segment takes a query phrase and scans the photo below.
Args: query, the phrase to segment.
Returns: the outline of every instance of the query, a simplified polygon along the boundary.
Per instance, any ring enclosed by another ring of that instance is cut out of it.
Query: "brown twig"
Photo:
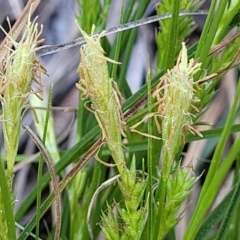
[[[23,10],[21,15],[17,20],[13,26],[10,30],[8,34],[13,40],[16,40],[25,26],[27,21],[29,17],[29,14],[33,14],[36,9],[38,6],[41,0],[29,0],[27,4]],[[0,56],[1,60],[5,58],[8,51],[10,51],[7,49],[12,47],[12,43],[9,41],[9,37],[7,35],[3,40],[0,45]]]
[[[49,154],[44,146],[40,140],[30,127],[24,124],[23,127],[36,145],[40,151],[44,158],[46,162],[52,181],[53,189],[55,197],[56,203],[56,227],[55,231],[54,240],[56,240],[60,239],[61,221],[61,211],[62,213],[61,206],[61,192],[59,188],[58,182],[58,178],[54,167],[53,162]]]

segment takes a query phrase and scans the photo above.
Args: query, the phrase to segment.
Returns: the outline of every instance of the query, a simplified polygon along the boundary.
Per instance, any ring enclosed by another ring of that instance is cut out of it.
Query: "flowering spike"
[[[91,108],[94,113],[99,126],[100,126],[102,133],[102,137],[107,143],[112,156],[120,173],[121,173],[125,167],[124,155],[123,155],[121,134],[124,136],[124,123],[117,91],[112,87],[112,81],[109,76],[107,62],[108,61],[115,63],[117,62],[104,56],[104,51],[100,43],[101,34],[98,36],[92,37],[88,35],[82,30],[80,30],[86,42],[80,49],[81,57],[81,61],[78,70],[81,79],[76,85],[82,92],[81,96],[83,99],[90,98],[92,104]]]
[[[41,91],[40,76],[39,72],[46,72],[37,59],[35,52],[37,49],[37,44],[44,40],[38,40],[43,28],[42,25],[38,31],[38,25],[35,18],[34,22],[30,22],[30,16],[26,28],[26,29],[23,33],[20,42],[17,42],[8,35],[9,41],[15,46],[15,50],[9,49],[7,45],[3,46],[8,50],[7,52],[6,59],[3,58],[0,69],[0,90],[1,98],[0,98],[3,110],[2,119],[3,123],[4,143],[5,147],[8,171],[8,177],[12,179],[12,171],[17,151],[20,132],[20,125],[26,98],[31,94]],[[40,86],[40,90],[33,91],[30,86],[32,79]],[[0,56],[1,59],[6,56]]]

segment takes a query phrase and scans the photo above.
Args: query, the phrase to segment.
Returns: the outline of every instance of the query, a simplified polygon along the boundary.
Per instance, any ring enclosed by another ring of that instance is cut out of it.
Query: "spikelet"
[[[35,52],[39,43],[44,41],[39,39],[43,26],[38,31],[38,24],[34,21],[30,23],[30,16],[25,30],[19,42],[17,42],[6,33],[9,40],[14,46],[15,50],[12,50],[5,46],[8,50],[6,56],[0,56],[2,61],[1,64],[0,85],[1,102],[3,110],[2,119],[3,125],[4,143],[7,161],[8,177],[11,178],[14,163],[17,152],[20,130],[21,121],[25,106],[25,102],[29,94],[40,92],[42,87],[40,80],[40,72],[46,73],[46,71],[37,60]],[[33,80],[39,85],[40,89],[36,91],[32,90],[30,85]]]
[[[192,102],[195,101],[194,95],[193,80],[193,76],[196,72],[200,70],[201,63],[195,63],[192,58],[188,63],[187,51],[186,47],[184,43],[182,43],[182,49],[179,55],[176,65],[173,69],[168,71],[162,78],[157,88],[153,93],[153,97],[156,97],[158,105],[158,112],[162,117],[161,129],[164,146],[163,150],[168,156],[169,154],[168,158],[172,164],[174,160],[173,159],[178,150],[179,146],[182,146],[186,130],[189,130],[195,133],[199,133],[191,127],[192,119],[194,115],[190,113],[190,109],[192,106]]]
[[[82,92],[81,96],[83,99],[90,98],[92,104],[90,110],[94,112],[97,121],[102,131],[102,137],[106,142],[120,173],[121,173],[125,165],[122,147],[122,142],[121,135],[124,135],[124,125],[118,93],[113,87],[113,81],[110,79],[108,71],[107,61],[118,63],[104,56],[104,51],[100,43],[101,34],[97,37],[89,37],[81,28],[80,30],[86,42],[80,49],[81,57],[81,61],[77,71],[80,75],[80,81],[76,85]]]

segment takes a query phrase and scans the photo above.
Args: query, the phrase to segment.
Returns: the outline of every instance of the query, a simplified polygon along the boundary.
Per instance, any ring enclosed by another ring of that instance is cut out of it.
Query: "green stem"
[[[169,170],[171,166],[169,166],[171,159],[169,159],[169,156],[166,152],[163,157],[163,161],[162,172],[160,182],[160,186],[161,190],[159,192],[159,201],[157,218],[157,222],[155,230],[155,239],[159,239],[160,240],[162,239],[161,232],[161,220],[166,218],[164,216],[165,212],[164,209],[165,205],[165,201],[167,192],[167,182],[168,178]]]
[[[149,240],[153,240],[153,225],[154,221],[153,216],[154,218],[153,211],[153,192],[152,194],[153,184],[153,140],[150,136],[148,139],[148,175],[149,173],[148,180],[148,187],[147,191],[149,195],[149,208],[148,217],[147,232],[147,236]],[[152,110],[153,101],[151,91],[151,80],[150,71],[148,75],[147,75],[148,95],[148,113],[150,114]],[[153,135],[153,120],[151,117],[150,120],[148,122],[148,133],[151,135]]]
[[[168,33],[168,39],[167,43],[168,43],[166,47],[167,47],[167,52],[164,65],[164,72],[165,72],[173,67],[175,59],[175,55],[178,39],[178,29],[179,31],[178,23],[180,7],[180,1],[174,1],[173,6],[172,16],[171,21],[171,27],[169,32]]]
[[[3,202],[4,209],[1,209],[1,210],[0,214],[5,216],[1,217],[1,219],[4,219],[5,217],[5,221],[7,225],[7,236],[4,235],[6,234],[1,232],[0,235],[1,239],[15,240],[16,238],[15,229],[15,225],[13,209],[13,203],[12,198],[10,192],[9,186],[7,182],[7,178],[5,173],[2,160],[0,158],[0,196],[1,206]],[[3,226],[4,223],[0,223]]]

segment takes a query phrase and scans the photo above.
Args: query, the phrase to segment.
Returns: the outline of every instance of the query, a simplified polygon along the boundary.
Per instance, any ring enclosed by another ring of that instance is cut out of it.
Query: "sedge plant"
[[[63,217],[60,235],[62,239],[97,239],[101,234],[106,239],[178,239],[177,225],[190,211],[190,205],[194,210],[184,230],[184,239],[207,239],[213,236],[217,239],[226,239],[230,236],[239,236],[238,229],[239,216],[234,213],[239,207],[239,179],[238,175],[239,163],[239,139],[237,138],[226,155],[222,157],[223,149],[230,133],[240,131],[240,126],[233,122],[238,113],[239,99],[239,83],[233,104],[227,117],[223,119],[223,125],[204,131],[197,131],[194,125],[216,94],[217,83],[227,71],[238,64],[239,55],[239,4],[235,1],[221,1],[213,0],[199,41],[192,45],[187,40],[194,29],[191,17],[179,16],[180,10],[197,10],[200,6],[198,1],[162,1],[155,6],[158,14],[172,12],[171,19],[159,21],[160,27],[156,32],[157,58],[156,67],[152,67],[147,76],[148,81],[133,95],[125,78],[136,36],[136,29],[120,33],[111,44],[101,33],[93,36],[89,36],[93,23],[98,31],[105,29],[110,9],[111,1],[104,1],[103,5],[98,1],[78,1],[82,10],[81,15],[77,18],[85,43],[80,49],[80,64],[77,70],[80,79],[76,86],[79,91],[79,97],[75,145],[61,152],[57,152],[56,141],[52,141],[55,145],[56,158],[48,145],[51,156],[56,159],[54,170],[57,174],[61,174],[61,182],[56,182],[58,195],[62,192]],[[11,188],[13,178],[12,171],[17,154],[17,144],[25,100],[29,95],[30,86],[17,85],[19,75],[40,83],[35,72],[44,70],[35,58],[34,51],[38,42],[38,34],[35,29],[26,45],[22,45],[28,38],[27,32],[23,34],[23,42],[14,42],[15,50],[9,50],[8,57],[1,67],[1,102],[3,110],[2,116],[7,168],[6,175],[1,167],[1,174],[5,179],[5,185],[1,183],[0,196],[1,218],[0,231],[4,239],[16,239],[14,221],[19,222],[26,215],[34,201],[38,198],[37,219],[34,215],[19,235],[20,240],[26,239],[35,227],[39,229],[39,219],[43,217],[54,201],[54,193],[50,193],[40,206],[39,191],[47,187],[51,178],[48,172],[40,179],[41,183],[26,198],[14,216],[12,210],[14,199]],[[208,140],[214,154],[208,171],[198,171],[190,166],[182,166],[181,154],[186,144],[201,139]],[[139,1],[129,0],[127,7],[123,2],[120,21],[124,23],[142,18],[150,1]],[[234,184],[231,190],[214,211],[209,211],[231,167],[236,165]],[[202,186],[196,206],[193,201],[183,211],[179,212],[183,203],[193,190],[196,183],[200,184],[200,178]],[[235,38],[224,39],[230,31],[234,31]],[[49,133],[53,133],[54,124],[51,119],[49,126]],[[23,55],[19,55],[18,46],[25,50]],[[18,62],[24,57],[24,69]],[[41,126],[36,124],[37,132],[41,132]],[[10,138],[8,134],[17,134],[15,138]],[[55,230],[51,228],[49,238]],[[91,12],[88,9],[91,2]],[[15,107],[19,110],[14,113]],[[214,142],[214,137],[219,139]],[[216,227],[219,222],[221,227]]]

